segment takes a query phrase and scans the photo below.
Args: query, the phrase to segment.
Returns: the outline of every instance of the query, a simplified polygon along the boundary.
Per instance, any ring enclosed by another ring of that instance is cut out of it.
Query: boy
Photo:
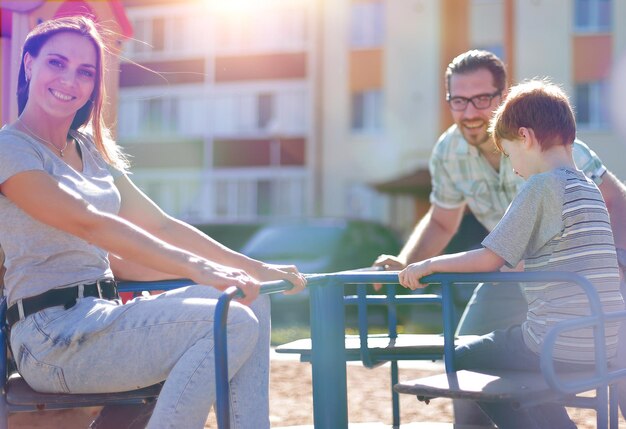
[[[623,310],[623,300],[619,290],[619,275],[613,237],[606,205],[598,188],[577,169],[572,158],[572,144],[575,137],[575,119],[567,97],[560,88],[547,82],[535,80],[512,87],[506,101],[496,110],[489,129],[499,151],[510,158],[515,172],[527,181],[498,224],[482,243],[483,249],[432,258],[410,265],[399,273],[400,284],[411,289],[421,287],[420,278],[434,272],[473,272],[496,271],[506,264],[512,268],[524,259],[525,271],[566,271],[579,273],[591,281],[596,288],[605,312]],[[525,322],[503,331],[492,332],[467,345],[458,347],[456,352],[458,369],[499,368],[540,371],[539,355],[545,334],[557,322],[589,313],[586,296],[578,286],[561,282],[545,284],[526,284],[522,286],[529,308]],[[508,404],[480,403],[478,404],[499,428],[575,428],[564,407],[556,404],[546,404],[515,410]],[[585,328],[558,338],[554,354],[557,368],[579,369],[593,364],[593,331]],[[608,358],[615,358],[618,325],[613,323],[606,326],[606,339]]]

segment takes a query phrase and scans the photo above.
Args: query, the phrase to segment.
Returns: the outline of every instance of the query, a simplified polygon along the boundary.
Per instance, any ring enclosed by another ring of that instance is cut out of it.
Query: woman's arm
[[[399,280],[401,285],[412,290],[419,289],[428,285],[420,283],[420,279],[427,275],[438,272],[484,272],[497,271],[505,264],[505,260],[492,251],[486,248],[474,250],[447,255],[443,255],[412,264],[411,264],[399,273]]]
[[[162,240],[185,249],[198,255],[206,257],[218,263],[251,271],[259,262],[255,261],[227,248],[195,228],[166,214],[148,197],[132,183],[128,176],[124,175],[115,179],[115,184],[121,195],[121,204],[119,216],[139,226]]]
[[[295,293],[301,290],[305,283],[303,277],[299,275],[295,266],[280,266],[265,264],[228,248],[190,225],[166,214],[130,180],[127,175],[116,178],[115,183],[121,195],[122,201],[119,216],[141,227],[163,241],[220,264],[244,270],[259,281],[278,280],[283,279],[291,281],[296,287],[288,293]],[[134,267],[135,272],[138,272],[138,267]]]
[[[258,295],[258,282],[242,270],[225,266],[166,242],[125,219],[120,217],[99,211],[73,192],[63,187],[48,174],[40,171],[25,171],[12,176],[0,185],[0,191],[18,207],[33,218],[43,223],[76,236],[121,257],[135,262],[157,271],[161,271],[179,277],[189,278],[200,284],[208,284],[221,290],[233,284],[243,289],[248,303]]]

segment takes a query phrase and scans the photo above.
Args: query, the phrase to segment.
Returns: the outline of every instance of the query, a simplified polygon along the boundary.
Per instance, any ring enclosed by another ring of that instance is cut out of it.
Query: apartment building
[[[134,180],[168,212],[191,221],[240,221],[282,217],[303,217],[311,214],[313,209],[312,177],[315,166],[313,112],[314,52],[313,47],[314,27],[312,3],[304,0],[266,0],[262,2],[187,1],[126,1],[126,11],[134,29],[134,39],[126,45],[121,67],[118,140],[133,157]]]

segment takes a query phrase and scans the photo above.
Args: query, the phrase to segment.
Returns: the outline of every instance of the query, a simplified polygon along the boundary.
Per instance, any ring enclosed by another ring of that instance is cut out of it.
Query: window
[[[286,1],[284,5],[270,6],[257,10],[253,13],[232,15],[234,14],[219,15],[215,22],[216,48],[218,52],[255,52],[301,50],[306,48],[307,28],[307,11],[301,6],[289,6]]]
[[[252,28],[255,36],[251,46],[256,49],[262,50],[291,49],[302,49],[305,47],[306,35],[306,17],[305,10],[301,7],[286,7],[282,6],[280,10],[267,10],[254,19],[252,23]]]
[[[256,115],[257,99],[255,95],[248,92],[245,93],[227,94],[216,96],[213,102],[213,115],[214,133],[218,135],[229,135],[238,134],[256,131],[257,127],[258,119]]]
[[[580,128],[589,129],[603,129],[609,127],[609,116],[605,100],[607,100],[607,84],[603,81],[592,82],[577,84],[575,90],[575,108],[577,124]]]
[[[257,201],[256,214],[262,216],[268,216],[272,214],[272,196],[276,193],[275,188],[270,180],[259,180],[257,183]]]
[[[273,94],[266,93],[262,94],[259,94],[257,98],[257,125],[259,129],[263,130],[271,127],[274,117],[274,98]]]
[[[247,133],[278,134],[302,134],[306,132],[307,108],[306,92],[302,90],[281,89],[277,91],[271,91],[265,90],[259,91],[239,90],[235,92],[219,94],[212,99],[212,116],[213,132],[219,136],[238,135]]]
[[[152,24],[152,50],[156,52],[164,51],[165,45],[165,22],[163,18],[159,17],[153,19]]]
[[[134,34],[132,41],[128,46],[130,51],[133,53],[141,53],[150,51],[151,29],[151,20],[147,19],[135,19],[132,23]]]
[[[611,30],[612,25],[611,18],[612,0],[575,0],[574,11],[574,26],[576,31],[583,32],[606,32]]]
[[[276,93],[276,112],[277,130],[273,130],[289,134],[305,134],[307,127],[307,94],[305,90],[287,90]]]
[[[207,18],[190,13],[184,14],[175,14],[149,17],[143,16],[132,19],[133,33],[133,38],[127,45],[127,53],[132,59],[133,55],[145,56],[151,54],[180,56],[186,54],[205,51],[207,43],[212,43],[210,33],[205,30],[209,24]]]
[[[166,133],[173,133],[179,130],[179,123],[178,114],[179,106],[178,99],[174,98],[152,98],[142,102],[140,108],[140,115],[141,131],[149,134]]]
[[[369,90],[367,91],[354,93],[352,97],[352,130],[358,132],[374,132],[382,129],[382,92],[379,90]]]
[[[132,53],[162,52],[165,47],[165,22],[163,18],[159,17],[153,18],[141,18],[137,19],[132,22],[134,33],[132,42],[129,47]]]
[[[130,91],[121,93],[118,106],[118,124],[117,133],[121,140],[129,139],[136,143],[150,143],[153,139],[144,139],[145,134],[152,137],[156,134],[175,134],[179,137],[194,138],[204,135],[213,130],[212,119],[209,114],[208,99],[201,93],[195,92],[191,89],[187,91],[179,91],[176,97],[170,95],[162,97],[146,99],[145,93],[139,94]]]
[[[200,53],[206,52],[206,47],[212,45],[211,33],[206,31],[206,28],[212,24],[207,18],[200,15],[195,16],[187,15],[170,16],[166,19],[165,32],[167,36],[165,41],[166,51],[171,54]]]
[[[385,26],[385,11],[383,3],[379,1],[370,1],[372,2],[353,3],[351,7],[350,37],[351,47],[356,48],[364,48],[377,47],[382,45],[384,40]]]
[[[266,177],[262,178],[249,176],[236,179],[232,178],[216,180],[214,185],[215,193],[213,205],[216,218],[232,220],[237,219],[255,219],[273,216],[303,216],[305,204],[303,196],[305,187],[305,183],[301,176],[284,178]]]
[[[118,118],[117,135],[120,140],[128,139],[137,134],[138,117],[137,110],[138,104],[133,100],[120,96],[118,107]]]

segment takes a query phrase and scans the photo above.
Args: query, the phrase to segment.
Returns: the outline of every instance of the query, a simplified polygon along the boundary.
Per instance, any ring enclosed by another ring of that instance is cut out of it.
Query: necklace
[[[55,149],[60,152],[60,156],[64,158],[64,152],[67,148],[69,144],[69,140],[67,139],[66,138],[65,145],[61,148],[57,147],[56,145],[42,138],[38,135],[25,124],[21,119],[21,117],[16,118],[20,123],[28,132],[31,136],[35,138],[39,141],[44,143],[47,144]]]

